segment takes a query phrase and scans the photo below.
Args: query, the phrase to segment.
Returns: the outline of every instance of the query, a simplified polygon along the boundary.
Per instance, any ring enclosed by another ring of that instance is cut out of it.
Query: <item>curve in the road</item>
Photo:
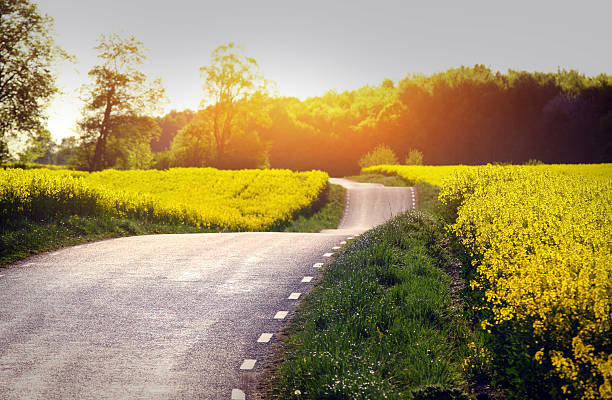
[[[269,345],[294,310],[298,300],[310,287],[319,270],[333,252],[332,247],[414,206],[414,190],[410,188],[393,188],[338,179],[330,180],[347,188],[347,206],[339,229],[313,233],[231,233],[141,236],[116,239],[72,247],[38,256],[5,268],[0,274],[0,399],[194,398],[215,399],[240,398],[251,390],[263,359],[267,358]]]

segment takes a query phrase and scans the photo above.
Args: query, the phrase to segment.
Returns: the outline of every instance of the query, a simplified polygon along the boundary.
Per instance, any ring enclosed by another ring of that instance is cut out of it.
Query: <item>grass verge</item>
[[[273,367],[272,387],[263,387],[264,397],[285,399],[467,399],[465,392],[467,385],[461,365],[467,352],[466,344],[469,331],[461,315],[461,307],[451,289],[453,276],[459,267],[442,232],[443,222],[434,200],[435,188],[423,186],[420,203],[426,210],[409,212],[365,233],[349,243],[326,270],[315,288],[304,300],[288,329],[288,339],[282,344],[281,361]]]
[[[0,227],[0,267],[34,255],[68,246],[110,238],[148,234],[214,232],[187,225],[154,223],[150,221],[126,218],[122,219],[104,216],[70,216],[70,217],[41,222],[37,222],[23,218]],[[345,189],[337,185],[330,185],[327,195],[307,212],[296,217],[294,221],[283,229],[289,232],[317,232],[323,229],[332,229],[337,227],[342,216],[344,207]]]
[[[346,189],[339,185],[329,184],[327,192],[323,198],[319,200],[320,204],[316,204],[309,212],[297,216],[283,231],[288,232],[318,232],[324,229],[335,229],[339,224],[343,214],[345,201]]]
[[[347,179],[359,182],[368,183],[378,183],[382,184],[386,186],[391,186],[402,187],[411,186],[407,181],[396,175],[385,175],[377,173],[365,173],[358,175],[345,177]]]
[[[170,225],[132,219],[121,219],[109,217],[93,216],[86,217],[78,216],[71,216],[63,219],[41,222],[35,222],[25,219],[18,220],[0,228],[0,266],[15,262],[33,255],[73,245],[116,237],[163,233],[181,233],[204,232],[199,228],[183,225]]]

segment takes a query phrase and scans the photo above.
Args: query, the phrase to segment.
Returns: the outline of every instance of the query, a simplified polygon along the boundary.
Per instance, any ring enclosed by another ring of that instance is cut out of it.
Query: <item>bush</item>
[[[406,157],[405,162],[406,165],[423,165],[423,153],[420,151],[416,149],[411,149],[409,153],[408,157]]]
[[[358,165],[362,168],[378,165],[394,165],[399,163],[396,155],[394,151],[388,146],[384,144],[380,144],[361,158]]]
[[[543,165],[545,164],[541,161],[536,159],[529,159],[528,161],[523,164],[524,165]]]

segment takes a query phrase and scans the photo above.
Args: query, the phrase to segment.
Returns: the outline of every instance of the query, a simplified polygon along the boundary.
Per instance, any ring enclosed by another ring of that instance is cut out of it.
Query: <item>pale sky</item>
[[[58,84],[65,93],[54,101],[49,110],[49,128],[56,139],[74,134],[81,103],[77,98],[81,85],[88,82],[87,72],[97,63],[94,47],[100,35],[115,32],[124,35],[132,34],[146,46],[148,59],[142,69],[151,78],[162,78],[169,102],[165,110],[197,109],[203,94],[199,67],[208,64],[211,51],[219,45],[232,41],[244,46],[245,54],[257,60],[266,78],[276,82],[280,94],[304,98],[323,94],[331,89],[342,91],[381,83],[386,77],[396,81],[411,73],[429,74],[462,65],[482,64],[504,72],[508,69],[550,72],[558,68],[577,69],[587,75],[612,74],[612,0],[528,0],[500,1],[494,0],[372,1],[350,0],[214,0],[108,0],[103,2],[88,0],[33,0],[43,12],[54,18],[56,27],[56,43],[77,57],[77,63],[58,65]]]

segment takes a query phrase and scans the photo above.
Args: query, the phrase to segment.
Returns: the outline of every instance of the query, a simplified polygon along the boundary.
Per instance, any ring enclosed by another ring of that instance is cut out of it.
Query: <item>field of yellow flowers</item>
[[[466,173],[481,168],[480,166],[455,165],[441,166],[402,165],[379,165],[361,169],[363,173],[378,173],[386,175],[397,175],[409,182],[426,182],[432,185],[442,187],[447,179],[460,173]],[[545,169],[552,172],[557,172],[562,174],[590,176],[603,176],[612,177],[612,166],[608,164],[584,164],[580,165],[566,164],[550,164],[549,165],[515,166],[511,167],[532,170],[541,170]]]
[[[501,385],[511,388],[516,398],[612,398],[612,164],[572,165],[445,167],[386,166],[369,168],[377,172],[396,173],[406,179],[426,181],[442,187],[439,197],[442,203],[457,210],[457,219],[447,227],[457,237],[469,254],[472,264],[468,275],[473,305],[480,318],[484,347],[473,352],[481,359],[487,358],[491,368],[499,374]]]
[[[149,170],[120,171],[110,170],[92,173],[67,171],[0,169],[0,223],[23,217],[38,221],[64,216],[77,215],[106,215],[147,219],[153,221],[192,225],[206,229],[225,231],[266,231],[291,220],[296,213],[311,206],[316,201],[327,186],[328,175],[322,171],[296,172],[285,170],[252,170],[228,171],[209,168],[178,168],[165,171]]]

